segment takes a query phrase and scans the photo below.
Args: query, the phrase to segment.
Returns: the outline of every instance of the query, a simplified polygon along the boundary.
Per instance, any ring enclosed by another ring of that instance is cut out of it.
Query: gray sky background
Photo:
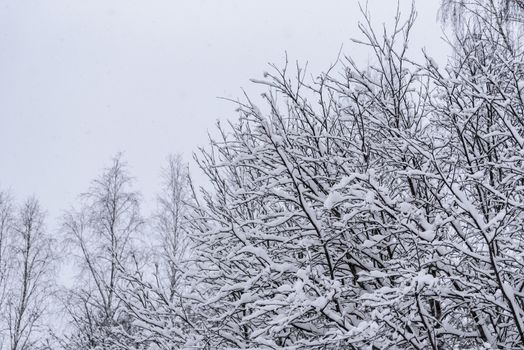
[[[282,65],[287,50],[290,61],[309,62],[310,73],[315,74],[327,68],[335,59],[342,43],[343,53],[365,61],[367,56],[361,48],[350,42],[350,38],[359,37],[357,25],[362,18],[356,0],[323,1],[303,0],[154,0],[0,0],[0,189],[9,189],[18,200],[35,193],[49,213],[51,226],[61,212],[75,202],[77,195],[86,190],[90,182],[118,151],[123,151],[137,186],[147,200],[151,200],[158,189],[160,168],[168,154],[179,152],[188,160],[197,146],[206,144],[207,130],[213,130],[216,119],[236,119],[233,105],[215,97],[220,96],[234,98],[241,95],[241,87],[252,90],[249,78],[260,78],[269,61]],[[410,47],[417,51],[424,47],[439,61],[444,61],[448,50],[441,40],[441,29],[436,17],[440,0],[417,0],[418,18]],[[375,23],[390,22],[395,13],[396,0],[369,0],[369,6]],[[400,0],[403,13],[409,12],[411,1]]]

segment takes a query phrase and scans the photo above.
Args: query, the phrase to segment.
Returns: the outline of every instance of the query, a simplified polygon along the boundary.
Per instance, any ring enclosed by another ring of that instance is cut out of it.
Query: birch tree
[[[82,272],[78,277],[78,284],[69,293],[66,307],[71,318],[73,327],[70,342],[72,348],[99,349],[114,349],[132,347],[124,341],[129,339],[126,334],[130,332],[131,326],[125,309],[117,295],[119,288],[123,288],[122,269],[133,263],[133,243],[140,231],[143,222],[139,210],[139,194],[132,189],[132,179],[128,176],[127,168],[121,157],[117,156],[113,160],[111,166],[105,169],[100,177],[93,181],[88,191],[81,196],[82,204],[80,208],[67,213],[64,222],[64,230],[78,256],[79,266]]]
[[[167,160],[167,164],[162,170],[162,185],[161,192],[157,198],[157,210],[154,216],[154,230],[159,234],[162,257],[160,261],[167,284],[168,294],[172,297],[175,292],[179,279],[181,264],[184,260],[187,254],[188,243],[185,230],[185,222],[188,211],[188,203],[190,199],[189,176],[187,166],[183,162],[181,156],[177,155],[170,155]]]
[[[153,256],[143,264],[127,270],[124,277],[129,283],[127,288],[121,291],[120,297],[132,316],[134,325],[141,331],[135,334],[135,342],[155,349],[192,348],[202,348],[198,329],[204,320],[197,320],[191,312],[192,300],[186,296],[189,289],[188,282],[185,278],[191,267],[187,260],[191,254],[187,235],[188,217],[194,205],[191,196],[191,184],[188,171],[180,156],[170,155],[162,172],[162,187],[157,199],[157,208],[152,218],[151,232],[158,240],[153,246]]]
[[[462,36],[473,33],[487,26],[491,27],[500,34],[497,40],[503,40],[507,47],[512,41],[519,40],[519,35],[522,31],[524,22],[524,1],[520,0],[472,0],[468,1],[462,0],[441,0],[440,16],[444,23],[450,23],[455,32]]]
[[[51,296],[51,279],[52,257],[49,237],[45,231],[44,220],[45,215],[36,199],[30,198],[20,207],[11,230],[12,238],[9,247],[11,254],[8,264],[10,271],[7,281],[8,281],[5,312],[9,337],[9,350],[26,350],[36,348],[44,338],[45,312]],[[6,219],[8,214],[4,212],[4,219]]]
[[[11,257],[10,250],[12,235],[14,215],[13,203],[10,195],[5,192],[0,192],[0,314],[2,315],[0,318],[0,349],[7,349],[9,344],[6,323],[7,308],[6,301],[9,279],[9,274],[11,265],[10,260]]]

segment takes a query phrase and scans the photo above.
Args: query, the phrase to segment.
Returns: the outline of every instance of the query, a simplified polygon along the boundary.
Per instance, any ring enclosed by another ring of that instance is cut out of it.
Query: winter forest
[[[24,200],[7,190],[0,190],[0,350],[337,349],[524,349],[524,43],[524,0],[442,0],[439,18],[449,31],[445,37],[452,53],[445,65],[437,64],[428,51],[418,60],[408,54],[409,33],[417,19],[415,5],[410,13],[396,13],[394,27],[374,27],[363,4],[359,48],[370,53],[369,65],[358,65],[348,52],[341,51],[336,62],[323,72],[311,72],[299,64],[274,65],[253,83],[266,89],[261,98],[245,95],[232,102],[237,109],[229,123],[217,123],[208,144],[195,151],[193,160],[171,155],[163,168],[162,187],[152,216],[141,213],[142,200],[124,155],[116,155],[78,198],[76,205],[63,211],[58,233],[50,231],[44,209],[35,197]],[[206,184],[196,186],[188,166],[192,161],[206,177]],[[68,271],[76,277],[69,287],[56,283],[60,271]]]

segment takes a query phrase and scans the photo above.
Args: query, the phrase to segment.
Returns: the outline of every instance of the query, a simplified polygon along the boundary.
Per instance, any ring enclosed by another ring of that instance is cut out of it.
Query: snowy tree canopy
[[[405,53],[414,16],[405,23],[398,22],[391,35],[375,32],[368,24],[360,27],[374,55],[374,64],[360,69],[349,57],[311,82],[303,70],[286,67],[265,74],[265,79],[257,82],[269,87],[258,107],[249,97],[239,104],[240,120],[219,128],[221,136],[197,158],[213,185],[213,190],[204,192],[203,204],[197,209],[192,232],[198,258],[195,279],[196,309],[208,323],[206,335],[214,348],[306,348],[439,349],[520,348],[524,344],[522,250],[521,178],[522,174],[522,51],[513,44],[505,46],[504,30],[487,26],[474,36],[457,37],[463,45],[443,69],[428,57],[425,63],[413,63]]]
[[[454,54],[440,67],[427,52],[420,63],[408,56],[409,37],[417,16],[414,11],[403,18],[398,15],[392,28],[377,31],[365,15],[357,47],[371,53],[368,65],[359,65],[349,56],[342,56],[327,71],[314,77],[298,64],[273,65],[261,78],[252,81],[266,91],[259,97],[247,96],[235,102],[239,118],[218,125],[209,142],[194,156],[208,183],[196,189],[185,163],[177,156],[168,157],[153,215],[149,219],[141,212],[141,198],[121,156],[117,156],[80,198],[80,204],[64,214],[61,233],[76,266],[76,283],[56,291],[50,285],[54,259],[40,204],[33,198],[18,208],[10,196],[0,191],[0,349],[23,350],[35,349],[146,350],[199,349],[524,349],[524,51],[512,20],[522,6],[520,1],[477,1],[443,1],[443,12],[467,14],[452,42]],[[60,301],[68,324],[62,332],[45,331],[45,319],[50,298]]]

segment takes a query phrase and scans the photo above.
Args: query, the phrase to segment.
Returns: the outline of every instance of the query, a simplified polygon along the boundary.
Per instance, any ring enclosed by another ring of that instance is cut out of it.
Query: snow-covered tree
[[[192,238],[195,245],[193,311],[207,322],[206,340],[215,348],[308,348],[437,349],[522,348],[524,343],[523,279],[522,268],[522,153],[524,129],[522,122],[522,50],[516,41],[508,41],[507,30],[498,26],[475,27],[475,35],[457,36],[461,45],[443,70],[430,58],[418,65],[407,57],[408,36],[414,21],[413,13],[403,25],[398,18],[391,35],[375,33],[369,21],[362,25],[363,43],[373,51],[373,64],[362,69],[348,57],[312,82],[299,67],[292,76],[288,67],[265,74],[265,79],[257,82],[269,87],[261,105],[248,98],[239,103],[240,120],[219,128],[219,135],[198,159],[213,188],[203,191],[203,203],[194,213]]]
[[[408,56],[409,35],[416,19],[412,11],[403,22],[399,12],[391,30],[376,31],[366,15],[357,44],[371,51],[369,63],[363,67],[349,57],[340,58],[328,71],[312,79],[302,67],[275,67],[255,83],[267,90],[258,101],[248,96],[238,102],[239,119],[226,125],[218,124],[216,135],[194,158],[209,181],[197,194],[179,157],[169,157],[152,225],[144,225],[126,165],[118,156],[82,197],[81,207],[66,214],[63,228],[82,269],[76,285],[63,297],[72,328],[61,344],[68,349],[396,349],[524,349],[524,131],[524,50],[517,35],[519,1],[476,1],[444,2],[446,6],[459,6],[463,20],[453,42],[454,54],[442,68],[429,56],[417,63]],[[39,207],[30,200],[17,220],[8,198],[0,194],[0,290],[14,297],[0,301],[10,331],[9,344],[28,344],[34,339],[21,324],[33,325],[29,309],[39,311],[40,304],[23,298],[33,284],[12,288],[4,282],[17,275],[20,281],[34,281],[34,272],[12,273],[9,261],[18,261],[17,267],[31,266],[40,249],[28,254],[26,232],[41,232],[41,225],[28,225],[28,217],[41,224]],[[138,241],[151,243],[153,253],[136,249]],[[6,245],[18,248],[12,258]]]

